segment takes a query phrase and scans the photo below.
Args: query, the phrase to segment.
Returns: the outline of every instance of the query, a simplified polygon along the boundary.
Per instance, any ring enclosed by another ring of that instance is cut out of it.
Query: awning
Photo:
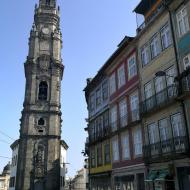
[[[153,170],[149,172],[147,178],[146,177],[145,181],[149,182],[153,181],[157,178],[159,173],[158,172],[160,171],[154,170]]]
[[[169,171],[167,170],[161,170],[160,169],[159,174],[155,180],[158,181],[165,181],[166,179],[169,175]]]

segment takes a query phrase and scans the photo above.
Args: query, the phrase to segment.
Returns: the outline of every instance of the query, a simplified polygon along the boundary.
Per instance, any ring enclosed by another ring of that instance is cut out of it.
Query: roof
[[[120,53],[134,38],[134,37],[125,36],[122,40],[118,45],[118,48],[116,50],[109,58],[105,63],[100,69],[96,75],[95,76],[95,77],[89,80],[88,81],[87,85],[84,90],[86,92],[90,90],[92,88],[100,81],[101,81],[104,76],[104,72],[105,70],[112,62]]]
[[[67,150],[69,147],[65,141],[63,140],[59,141],[62,143],[60,144],[64,146],[63,147]]]
[[[143,14],[143,15],[147,13],[153,5],[154,4],[155,4],[157,0],[141,0],[141,1],[134,10],[134,12],[135,12],[139,14]]]
[[[10,146],[12,150],[18,145],[19,145],[19,139],[15,141],[10,145]]]

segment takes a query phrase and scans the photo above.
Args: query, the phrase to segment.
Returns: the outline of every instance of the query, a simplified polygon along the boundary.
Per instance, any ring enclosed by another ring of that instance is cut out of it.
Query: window
[[[153,94],[152,86],[151,82],[150,82],[146,84],[144,88],[145,92],[144,91],[145,95],[145,99],[146,99],[150,98]]]
[[[161,30],[161,36],[162,48],[165,49],[170,46],[172,42],[171,37],[170,29],[168,24],[166,24]]]
[[[95,108],[95,98],[94,94],[91,94],[90,96],[89,103],[89,107],[90,111],[93,111]]]
[[[102,145],[101,144],[97,146],[97,164],[98,166],[102,165]]]
[[[96,107],[98,107],[101,103],[101,89],[100,88],[96,90]]]
[[[165,83],[164,77],[156,77],[155,80],[155,84],[156,98],[156,102],[158,105],[162,103],[166,100],[167,96],[167,92],[162,90],[164,90],[164,81]]]
[[[47,82],[43,81],[41,83],[40,81],[39,88],[38,99],[41,100],[47,100],[48,92],[48,87]]]
[[[103,115],[103,124],[104,136],[108,135],[109,133],[109,113],[107,110]]]
[[[174,137],[184,136],[185,133],[184,132],[183,123],[181,113],[178,113],[171,116],[171,121],[173,132]]]
[[[149,47],[146,45],[142,47],[141,52],[141,58],[143,66],[147,65],[148,64],[150,60],[149,51]]]
[[[6,188],[4,187],[5,185],[5,183],[2,179],[2,181],[0,181],[0,188],[2,189]],[[11,186],[10,185],[10,187],[11,187]]]
[[[40,126],[44,126],[45,124],[45,122],[43,118],[40,118],[38,121],[38,125]]]
[[[125,69],[124,64],[122,64],[117,71],[118,81],[118,88],[122,87],[125,83]]]
[[[92,168],[96,166],[95,152],[95,149],[93,147],[91,150],[91,164]]]
[[[186,55],[183,59],[184,69],[185,71],[189,66],[190,68],[190,54]]]
[[[98,137],[102,137],[102,116],[101,116],[97,118],[96,121],[96,136]]]
[[[133,56],[131,56],[128,60],[128,77],[129,79],[135,76],[137,73],[136,58],[134,54]]]
[[[168,140],[170,135],[169,134],[169,129],[168,120],[167,119],[163,119],[159,121],[159,123],[160,137],[161,141],[165,141]]]
[[[122,158],[125,159],[125,160],[130,158],[130,154],[129,143],[129,135],[130,134],[127,133],[123,134],[121,138],[122,140]]]
[[[138,93],[136,93],[130,96],[130,105],[131,111],[132,121],[135,121],[139,119],[139,100]]]
[[[157,93],[163,90],[164,88],[164,77],[156,77],[155,80],[155,89],[156,93]]]
[[[110,114],[111,119],[111,123],[112,131],[115,131],[117,128],[117,106],[116,105],[112,107],[111,110],[111,116]]]
[[[107,100],[108,98],[108,83],[106,80],[102,85],[102,97],[103,101]]]
[[[120,122],[120,126],[123,127],[127,125],[128,118],[127,113],[127,104],[126,99],[124,99],[120,101],[119,104],[119,108]]]
[[[171,97],[177,94],[177,89],[174,85],[174,81],[176,74],[174,66],[170,67],[167,71],[166,69],[166,79],[168,91],[168,96]]]
[[[176,16],[177,18],[177,22],[179,37],[180,37],[187,33],[189,30],[189,22],[188,17],[187,10],[185,6],[184,6],[177,12]]]
[[[136,128],[134,131],[133,137],[134,147],[134,152],[135,156],[142,155],[142,136],[141,129],[140,128]]]
[[[159,39],[157,33],[152,39],[150,43],[151,53],[151,55],[152,59],[158,55],[159,55],[160,51]]]
[[[10,180],[10,181],[9,184],[10,182],[9,186],[11,187],[15,187],[15,177],[11,177]]]
[[[113,161],[118,161],[119,159],[119,151],[118,142],[118,138],[114,138],[112,141],[112,149],[113,157]]]
[[[159,135],[156,123],[151,123],[153,124],[148,125],[148,132],[149,140],[150,144],[154,144],[159,141],[158,133]]]
[[[113,73],[110,78],[110,95],[114,93],[116,90],[116,84],[115,77],[115,73]]]
[[[110,144],[109,143],[105,145],[104,147],[104,151],[105,157],[104,155],[105,162],[104,160],[105,164],[109,164],[111,160],[110,159]]]

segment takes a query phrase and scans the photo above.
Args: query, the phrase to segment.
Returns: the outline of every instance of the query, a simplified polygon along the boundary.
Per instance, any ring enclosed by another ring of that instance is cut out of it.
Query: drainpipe
[[[169,13],[169,17],[171,28],[172,37],[173,41],[174,50],[176,63],[177,71],[178,80],[179,84],[178,83],[179,87],[178,90],[180,90],[179,93],[180,95],[182,91],[181,86],[182,88],[182,82],[180,78],[180,71],[178,57],[178,53],[176,44],[176,40],[174,31],[174,27],[173,23],[171,10],[169,8],[166,2],[165,1],[167,0],[162,0],[164,6],[168,12]],[[189,152],[190,139],[189,138],[189,132],[187,118],[185,106],[183,99],[181,102],[182,106],[183,114],[184,112],[184,117],[185,127],[187,135],[188,151]]]

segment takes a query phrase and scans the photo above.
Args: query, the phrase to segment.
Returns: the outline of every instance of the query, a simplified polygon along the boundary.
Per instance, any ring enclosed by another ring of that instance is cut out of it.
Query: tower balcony
[[[166,140],[143,146],[143,148],[144,160],[146,164],[154,163],[164,161],[168,161],[173,159],[182,158],[189,154],[189,146],[187,136],[177,136]]]

